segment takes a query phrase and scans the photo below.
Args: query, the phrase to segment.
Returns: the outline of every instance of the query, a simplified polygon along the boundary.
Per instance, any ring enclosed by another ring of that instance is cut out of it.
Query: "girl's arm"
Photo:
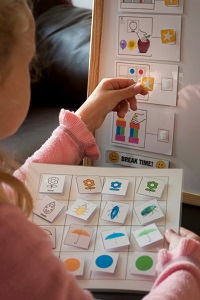
[[[137,109],[135,95],[139,93],[145,95],[147,93],[140,84],[136,84],[133,80],[122,78],[115,78],[111,79],[103,79],[91,95],[75,113],[70,112],[63,109],[61,110],[59,119],[60,125],[54,131],[51,136],[39,150],[34,153],[31,157],[27,159],[24,165],[13,174],[24,182],[28,166],[32,162],[38,163],[63,164],[75,165],[79,164],[84,157],[88,157],[92,159],[99,159],[99,151],[92,133],[101,126],[107,114],[113,110],[116,111],[119,117],[124,117],[129,107],[134,110]]]
[[[166,237],[170,243],[170,247],[176,247],[171,251],[164,249],[160,250],[158,254],[158,261],[157,268],[158,276],[152,289],[148,295],[143,300],[188,300],[198,300],[200,296],[200,246],[199,237],[185,229],[181,228],[182,236],[176,234],[171,231],[167,233]],[[178,246],[175,245],[178,243]]]
[[[14,173],[16,177],[23,181],[25,180],[28,167],[31,162],[40,163],[59,164],[74,165],[78,165],[84,157],[88,157],[92,159],[99,159],[99,151],[95,141],[95,139],[91,132],[88,130],[86,125],[79,116],[69,111],[62,109],[59,118],[60,124],[53,132],[50,138],[44,143],[40,149],[35,152],[32,156],[27,159],[23,166]]]

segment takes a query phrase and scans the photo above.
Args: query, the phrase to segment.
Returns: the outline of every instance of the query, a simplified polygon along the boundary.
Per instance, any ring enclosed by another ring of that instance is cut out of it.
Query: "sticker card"
[[[149,252],[136,252],[133,254],[133,258],[132,265],[130,271],[130,273],[138,275],[155,276],[156,272],[156,267],[157,253]]]
[[[94,253],[94,254],[91,265],[91,269],[92,271],[96,271],[108,273],[114,273],[115,271],[119,256],[119,254],[117,253],[107,253],[103,252],[105,253]]]
[[[168,6],[178,6],[179,2],[179,0],[165,0],[165,5]]]
[[[41,228],[48,234],[50,239],[51,239],[52,243],[52,249],[55,249],[56,247],[56,228],[51,226],[47,226],[47,227],[42,226]]]
[[[176,40],[176,34],[174,29],[163,29],[165,30],[161,30],[161,40],[163,44],[175,44]]]
[[[82,194],[99,193],[101,193],[102,189],[102,186],[101,181],[99,176],[96,176],[93,175],[89,176],[77,176],[76,181],[77,179],[77,184],[79,193]]]
[[[72,254],[74,255],[69,256],[64,260],[64,264],[67,270],[71,272],[75,275],[78,276],[82,276],[84,271],[85,257],[77,254]]]
[[[133,231],[132,233],[139,246],[142,247],[149,245],[155,242],[163,239],[163,237],[156,225],[157,224],[153,223],[137,230]]]
[[[66,245],[68,245],[81,248],[88,249],[94,231],[94,227],[84,226],[83,225],[71,224],[67,234],[65,238],[64,243]]]
[[[65,207],[65,205],[58,201],[46,195],[43,200],[38,200],[36,203],[35,210],[34,208],[33,213],[46,220],[50,222],[53,222],[54,220],[61,212]]]
[[[123,224],[125,221],[130,205],[126,203],[121,203],[117,202],[107,201],[107,202],[104,208],[101,218],[103,220],[118,223]]]
[[[157,200],[155,199],[154,199],[138,205],[137,204],[134,208],[134,210],[139,220],[140,224],[146,224],[164,217],[164,215],[161,209]]]
[[[42,174],[41,177],[41,182],[39,190],[39,193],[54,193],[59,194],[63,193],[64,186],[66,177],[65,175],[45,174]]]
[[[121,227],[109,230],[108,230],[101,232],[103,244],[106,250],[113,249],[121,247],[128,246],[130,243],[125,227]]]
[[[116,178],[106,178],[103,188],[102,192],[103,194],[120,195],[125,196],[126,194],[129,182],[129,180]]]
[[[139,194],[147,196],[151,196],[159,198],[161,197],[166,184],[167,183],[163,180],[162,180],[155,178],[147,177],[143,177],[139,185],[137,192],[137,194]]]
[[[94,203],[91,203],[91,202],[80,199],[77,199],[73,205],[70,208],[67,212],[67,214],[78,218],[84,220],[88,220],[89,216],[90,217],[97,207],[98,206]]]
[[[144,89],[144,90],[148,91],[152,91],[154,86],[154,78],[152,77],[145,77],[145,76],[141,78],[141,84],[143,85]]]

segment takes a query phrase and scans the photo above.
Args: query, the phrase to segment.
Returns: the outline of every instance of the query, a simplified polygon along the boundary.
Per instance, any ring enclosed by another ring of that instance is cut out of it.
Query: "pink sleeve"
[[[184,239],[180,242],[179,246],[172,251],[171,252],[165,249],[160,250],[158,256],[158,262],[157,266],[158,276],[153,287],[151,291],[143,300],[185,300],[191,299],[194,300],[199,300],[200,290],[200,243],[194,240],[190,239]]]
[[[26,220],[21,210],[13,205],[6,203],[0,202],[0,243],[1,247],[0,264],[0,295],[3,295],[3,299],[10,300],[19,300],[23,299],[36,300],[48,299],[49,300],[94,300],[90,292],[81,288],[78,283],[75,277],[65,269],[63,262],[57,257],[52,254],[51,246],[51,242],[47,234],[40,228],[34,224]]]
[[[24,181],[26,177],[26,173],[30,162],[40,163],[61,164],[71,165],[75,165],[79,164],[84,157],[88,157],[92,159],[99,159],[99,151],[95,141],[94,137],[80,117],[73,113],[69,111],[62,109],[59,116],[60,125],[54,130],[51,136],[42,146],[39,150],[35,152],[32,156],[28,158],[23,166],[14,173],[14,175],[21,180]]]

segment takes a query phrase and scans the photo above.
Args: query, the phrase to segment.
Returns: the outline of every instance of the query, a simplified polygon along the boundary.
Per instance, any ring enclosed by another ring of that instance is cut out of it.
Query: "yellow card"
[[[163,44],[173,43],[173,45],[176,41],[176,39],[175,30],[173,29],[164,29],[166,30],[161,30],[161,39]]]
[[[178,6],[179,2],[179,0],[165,0],[165,5],[168,6]]]
[[[148,91],[152,91],[154,86],[154,78],[152,77],[142,77],[141,80],[141,84],[143,85],[144,89]]]

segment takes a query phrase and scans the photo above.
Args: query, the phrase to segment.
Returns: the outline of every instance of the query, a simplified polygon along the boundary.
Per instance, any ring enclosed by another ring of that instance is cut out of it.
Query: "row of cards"
[[[125,196],[127,191],[129,180],[116,178],[110,178],[106,177],[103,186],[102,185],[101,178],[98,176],[77,176],[76,178],[78,190],[79,194],[85,194],[100,193],[112,195],[118,195]],[[42,174],[41,179],[41,185],[40,183],[39,193],[47,193],[51,194],[56,193],[56,194],[63,193],[64,186],[66,181],[66,176],[62,175]],[[160,198],[164,189],[166,182],[162,180],[156,178],[146,177],[142,177],[141,181],[137,190],[137,193],[142,195],[149,196],[153,196],[157,198]]]
[[[38,200],[34,209],[34,213],[40,217],[52,223],[58,215],[64,210],[65,206],[64,204],[46,195],[43,200]],[[164,217],[164,215],[161,209],[157,200],[153,199],[154,200],[146,201],[141,204],[134,206],[134,210],[137,217],[141,225],[144,225],[156,220],[160,219]],[[120,224],[124,224],[126,218],[130,207],[131,206],[127,203],[111,201],[107,201],[100,219],[114,223]],[[71,206],[66,213],[74,217],[87,221],[95,211],[97,207],[95,203],[80,199],[77,199]]]
[[[86,249],[88,249],[94,232],[96,227],[91,226],[76,224],[71,224],[67,233],[64,239],[64,244],[70,246]],[[102,231],[101,236],[102,242],[105,250],[109,250],[116,249],[121,247],[130,246],[130,241],[128,236],[127,231],[125,226],[119,227],[116,226],[111,229]],[[152,244],[163,239],[163,237],[155,223],[152,223],[148,225],[133,231],[132,230],[132,234],[137,243],[141,248]],[[43,229],[47,231],[53,243],[54,250],[56,246],[56,228],[52,226],[43,227]]]
[[[156,272],[155,269],[157,253],[151,252],[134,252],[132,256],[132,260],[130,270],[129,269],[130,274],[145,275],[150,276],[154,276]],[[101,253],[95,252],[92,259],[90,267],[91,271],[107,273],[114,274],[117,264],[119,260],[119,253]],[[74,275],[78,276],[82,276],[84,272],[85,259],[84,255],[80,254],[72,254],[66,256],[68,257],[64,259],[64,263],[66,267],[66,269],[73,273]]]

